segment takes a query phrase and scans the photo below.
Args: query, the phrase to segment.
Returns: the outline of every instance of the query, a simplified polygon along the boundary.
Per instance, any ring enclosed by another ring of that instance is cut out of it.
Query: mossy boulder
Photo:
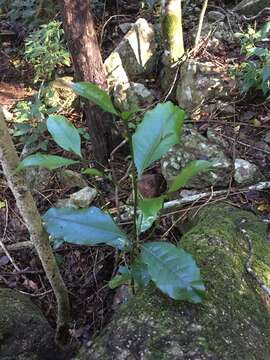
[[[112,321],[100,336],[86,349],[82,349],[76,360],[123,360],[127,359],[160,360],[200,360],[204,359],[213,360],[270,360],[270,323],[269,308],[266,297],[257,283],[245,272],[245,265],[249,256],[248,243],[240,228],[241,221],[245,219],[245,229],[253,244],[254,250],[253,269],[262,280],[269,286],[270,278],[270,244],[266,242],[266,227],[254,214],[223,204],[205,208],[197,215],[192,227],[183,237],[180,243],[183,248],[192,253],[201,269],[202,277],[207,289],[207,297],[203,304],[197,305],[185,302],[172,301],[151,287],[134,297],[126,304],[122,306]]]
[[[54,332],[46,320],[37,306],[33,304],[30,298],[13,290],[0,288],[0,360],[51,360],[64,359],[54,345]]]

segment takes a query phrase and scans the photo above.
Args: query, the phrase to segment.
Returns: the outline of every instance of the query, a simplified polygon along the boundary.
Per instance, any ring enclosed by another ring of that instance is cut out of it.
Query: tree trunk
[[[182,20],[182,15],[181,0],[162,0],[162,31],[165,51],[164,56],[166,64],[172,64],[179,60],[185,52],[184,45],[183,37]]]
[[[76,81],[87,81],[95,84],[101,87],[102,89],[107,90],[107,83],[106,76],[94,26],[93,17],[90,10],[89,0],[61,0],[62,8],[63,25],[68,45],[73,61]],[[111,115],[103,112],[100,108],[85,100],[84,101],[85,104],[84,109],[88,126],[89,127],[94,157],[98,165],[102,166],[106,166],[108,161],[109,156],[112,149],[112,130],[113,124]]]
[[[162,9],[161,20],[164,50],[163,58],[164,68],[162,72],[161,81],[161,85],[163,90],[169,90],[173,83],[177,68],[175,65],[182,57],[185,53],[183,36],[182,19],[182,13],[181,0],[162,0]]]
[[[161,359],[166,360],[270,360],[270,322],[269,295],[262,290],[263,285],[250,274],[250,267],[268,287],[270,282],[270,247],[266,240],[266,226],[253,214],[225,204],[205,207],[196,217],[190,229],[181,239],[180,244],[183,248],[193,254],[200,268],[207,291],[205,302],[198,305],[170,300],[152,287],[136,295],[119,309],[113,320],[87,351],[82,349],[76,360],[125,360],[130,359],[153,360]],[[250,242],[254,253],[251,257]]]

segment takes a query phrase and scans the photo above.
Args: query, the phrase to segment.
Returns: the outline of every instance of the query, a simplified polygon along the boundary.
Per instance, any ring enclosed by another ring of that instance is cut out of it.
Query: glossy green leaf
[[[265,82],[269,80],[270,78],[270,65],[266,65],[263,69],[263,73],[262,74],[263,78],[263,82]]]
[[[138,219],[138,224],[140,232],[143,232],[149,229],[152,225],[156,219],[159,212],[162,209],[164,201],[164,196],[159,196],[161,197],[153,198],[146,198],[139,201],[139,206],[140,213]]]
[[[133,149],[136,168],[139,176],[142,176],[143,171],[155,161],[159,160],[169,149],[180,141],[180,135],[185,116],[185,112],[177,106],[170,102],[167,102],[162,104],[158,104],[153,110],[146,112],[141,124],[138,127],[133,137]]]
[[[162,242],[155,242],[151,243],[143,244],[141,254],[143,262],[148,265],[148,269],[151,279],[161,291],[170,297],[176,300],[186,300],[194,303],[198,303],[202,301],[202,298],[205,292],[205,288],[202,282],[199,269],[191,255],[180,248],[168,243]]]
[[[49,170],[53,170],[61,167],[66,166],[73,164],[78,163],[78,161],[71,160],[69,159],[54,155],[48,155],[40,153],[36,153],[36,154],[28,156],[23,160],[20,163],[16,170],[16,171],[20,171],[28,167],[41,167],[46,168]]]
[[[151,279],[150,276],[147,265],[143,262],[141,256],[140,256],[136,258],[134,262],[131,266],[131,273],[134,280],[138,285],[139,287],[144,288],[148,285]]]
[[[180,173],[174,180],[168,191],[168,193],[174,192],[185,186],[192,177],[197,175],[202,172],[208,171],[210,168],[212,164],[210,162],[203,160],[196,160],[189,163],[188,164]]]
[[[83,170],[82,173],[90,176],[94,176],[105,177],[107,176],[102,172],[97,169],[93,168],[90,168]]]
[[[81,157],[81,141],[80,136],[78,131],[71,122],[69,122],[67,118],[63,116],[59,115],[50,115],[47,120],[47,127],[55,142],[62,148],[67,151],[70,151]]]
[[[116,115],[119,115],[112,102],[111,98],[106,91],[103,90],[96,85],[88,82],[79,82],[77,83],[71,83],[70,87],[76,94],[85,98],[86,98],[92,102],[97,105],[105,111]]]
[[[93,207],[83,209],[59,208],[50,208],[43,217],[47,232],[54,238],[61,238],[70,243],[81,245],[87,245],[106,244],[117,248],[121,250],[130,248],[130,242],[125,234],[116,224],[111,217],[111,216],[105,213],[98,208]]]

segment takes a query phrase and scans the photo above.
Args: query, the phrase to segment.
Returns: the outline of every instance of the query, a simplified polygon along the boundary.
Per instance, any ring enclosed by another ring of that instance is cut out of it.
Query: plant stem
[[[131,174],[132,178],[133,196],[133,230],[134,236],[132,244],[131,259],[131,263],[133,262],[135,258],[138,254],[139,246],[139,237],[137,224],[138,206],[138,182],[137,173],[135,165],[134,156],[133,145],[132,136],[127,123],[128,122],[124,121],[127,133],[128,142],[132,159],[132,165]]]
[[[203,4],[203,6],[201,12],[199,21],[198,30],[196,35],[195,44],[195,48],[197,48],[199,44],[202,30],[203,22],[204,18],[208,3],[208,0],[205,0]]]

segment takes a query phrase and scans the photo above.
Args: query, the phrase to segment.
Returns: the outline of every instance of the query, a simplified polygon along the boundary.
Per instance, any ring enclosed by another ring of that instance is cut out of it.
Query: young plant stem
[[[0,109],[0,163],[9,186],[15,198],[18,209],[30,234],[30,239],[40,259],[48,279],[53,289],[57,302],[58,311],[57,316],[57,321],[56,342],[61,345],[66,344],[69,338],[69,325],[70,309],[68,293],[62,278],[53,253],[48,236],[43,226],[41,217],[31,193],[25,184],[25,180],[22,173],[17,173],[16,169],[20,161],[8,130],[2,110]]]
[[[132,244],[131,259],[131,263],[133,262],[138,254],[139,248],[139,236],[137,224],[138,206],[138,184],[137,171],[135,165],[132,136],[130,131],[126,122],[124,121],[126,128],[128,142],[132,159],[132,165],[131,174],[132,178],[133,196],[133,230],[134,236]]]
[[[201,12],[199,21],[198,30],[196,35],[195,44],[195,50],[198,46],[200,41],[202,29],[204,18],[208,4],[208,0],[205,0],[203,4],[203,6]]]

